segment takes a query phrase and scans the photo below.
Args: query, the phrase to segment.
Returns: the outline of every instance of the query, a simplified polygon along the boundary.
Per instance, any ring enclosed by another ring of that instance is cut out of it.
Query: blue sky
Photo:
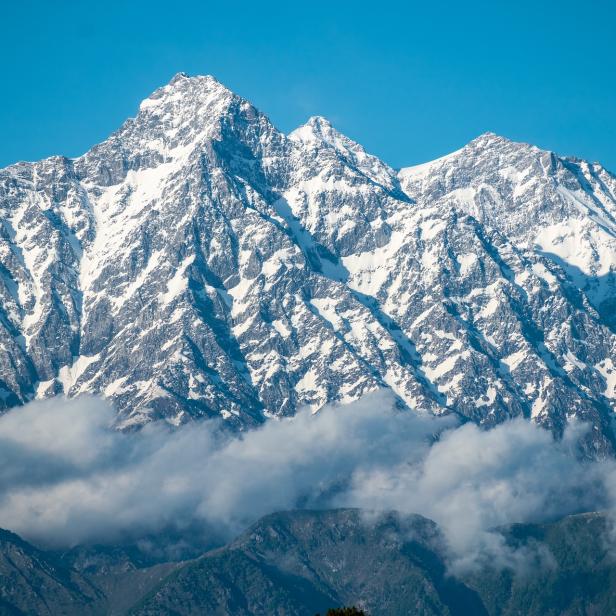
[[[288,132],[312,115],[326,115],[338,128],[395,167],[424,162],[456,149],[486,130],[562,153],[600,161],[616,173],[616,3],[609,1],[459,2],[434,0],[419,2],[267,2],[119,1],[97,2],[24,0],[3,5],[0,47],[3,62],[0,83],[0,167],[19,160],[34,160],[57,153],[75,157],[105,137],[136,111],[139,102],[178,71],[212,75],[262,109],[280,129]]]

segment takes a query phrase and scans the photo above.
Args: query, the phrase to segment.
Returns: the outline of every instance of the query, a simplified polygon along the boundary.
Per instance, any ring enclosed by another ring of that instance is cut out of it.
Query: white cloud
[[[150,425],[136,433],[121,433],[109,429],[114,410],[104,401],[94,398],[46,400],[15,409],[0,417],[0,525],[44,544],[67,545],[92,541],[114,541],[196,523],[226,540],[266,513],[297,507],[357,506],[375,510],[392,509],[423,514],[441,524],[450,548],[454,567],[472,566],[483,558],[512,559],[492,527],[514,522],[537,521],[568,513],[605,506],[610,500],[616,475],[613,462],[583,463],[574,456],[575,444],[585,427],[572,424],[561,443],[555,443],[549,433],[523,420],[516,420],[486,431],[469,424],[459,427],[453,418],[438,418],[393,410],[393,399],[385,392],[378,392],[350,405],[323,409],[316,416],[304,411],[291,420],[270,421],[260,428],[235,437],[224,433],[215,422],[193,423],[176,430],[160,425]]]

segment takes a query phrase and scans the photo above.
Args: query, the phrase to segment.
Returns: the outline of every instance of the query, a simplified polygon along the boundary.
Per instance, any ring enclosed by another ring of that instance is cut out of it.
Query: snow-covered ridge
[[[175,425],[202,416],[220,416],[238,428],[292,413],[306,404],[316,411],[327,402],[346,402],[380,386],[393,389],[402,406],[419,412],[456,413],[488,426],[520,413],[559,432],[573,416],[590,422],[589,449],[613,453],[612,415],[615,409],[614,362],[616,355],[616,178],[597,164],[566,158],[488,133],[444,158],[397,172],[316,116],[287,136],[278,131],[260,111],[212,78],[180,75],[153,93],[118,131],[76,160],[55,157],[36,163],[21,163],[0,171],[0,404],[5,409],[36,397],[93,392],[113,398],[118,410],[118,425],[126,427],[161,418]]]

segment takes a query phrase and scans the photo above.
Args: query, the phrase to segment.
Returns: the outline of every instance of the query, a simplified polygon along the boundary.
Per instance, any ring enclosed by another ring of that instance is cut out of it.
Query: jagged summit
[[[391,191],[395,191],[397,187],[397,181],[394,170],[375,156],[370,154],[359,144],[340,132],[325,118],[321,116],[312,116],[305,124],[299,127],[289,134],[289,139],[311,149],[331,149],[348,164],[377,184],[382,186]]]
[[[233,131],[233,127],[243,123],[249,124],[269,121],[247,101],[235,94],[210,75],[189,77],[180,73],[173,78],[170,83],[156,90],[140,104],[138,115],[128,120],[108,138],[77,159],[77,174],[92,178],[98,185],[105,186],[122,181],[126,178],[128,172],[158,167],[162,163],[184,164],[195,157],[212,143],[225,141],[222,134],[225,130],[229,136]]]
[[[293,140],[307,142],[320,140],[319,141],[329,142],[336,136],[341,135],[333,127],[331,123],[325,118],[321,116],[311,116],[305,124],[292,131],[288,136]]]
[[[173,76],[169,83],[169,85],[173,85],[176,83],[186,79],[190,79],[190,77],[186,72],[180,71]],[[210,77],[209,75],[205,77]]]
[[[144,101],[137,116],[83,156],[73,160],[57,157],[0,170],[0,402],[2,409],[52,395],[94,393],[110,398],[118,409],[118,427],[129,427],[160,419],[176,425],[203,417],[220,417],[238,429],[264,421],[267,417],[292,415],[299,407],[348,402],[375,388],[390,388],[401,406],[421,412],[455,413],[486,426],[521,414],[560,433],[573,416],[589,422],[588,452],[616,452],[611,424],[616,402],[616,278],[616,178],[601,168],[486,133],[458,151],[424,165],[395,171],[318,116],[286,137],[262,113],[213,78],[178,75]]]
[[[186,73],[177,73],[168,84],[156,90],[141,103],[139,110],[150,114],[158,115],[162,110],[180,112],[184,106],[194,114],[199,114],[199,105],[207,105],[208,101],[213,98],[239,99],[239,97],[210,75],[189,77]]]
[[[497,143],[512,142],[509,139],[501,135],[499,135],[491,131],[487,131],[474,138],[470,143],[482,144],[487,145]]]
[[[204,88],[208,89],[217,88],[222,88],[230,92],[232,92],[212,75],[197,75],[191,76],[184,72],[177,72],[167,84],[157,89],[154,93],[163,91],[167,92],[172,91],[176,91],[188,88]]]
[[[450,162],[456,158],[463,159],[473,155],[473,153],[500,150],[504,148],[516,149],[522,149],[549,155],[550,153],[540,149],[533,145],[522,142],[517,142],[496,133],[488,131],[476,137],[461,148],[455,151],[451,152],[431,161],[407,167],[400,168],[399,173],[403,176],[422,176],[429,170],[443,164],[448,161]]]
[[[471,140],[465,147],[471,149],[496,150],[506,148],[515,148],[530,151],[550,154],[551,152],[543,150],[532,144],[514,140],[504,136],[488,131]]]
[[[321,131],[325,130],[329,131],[333,128],[331,123],[328,119],[324,117],[319,115],[315,115],[310,117],[307,122],[308,125],[313,126]]]

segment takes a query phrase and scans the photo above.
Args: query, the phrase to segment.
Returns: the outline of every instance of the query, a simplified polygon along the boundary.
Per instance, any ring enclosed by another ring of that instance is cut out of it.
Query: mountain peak
[[[169,84],[172,85],[184,79],[189,79],[190,77],[187,73],[183,72],[179,72],[174,75],[174,77],[170,80]]]
[[[332,124],[328,119],[324,117],[319,115],[315,115],[310,117],[306,124],[319,130],[332,130],[333,128]]]
[[[345,139],[347,138],[337,131],[327,119],[321,116],[311,116],[306,123],[296,129],[289,134],[289,138],[294,141],[306,143],[323,143],[333,145],[336,140],[341,137]]]
[[[202,86],[221,87],[228,90],[221,82],[212,75],[208,74],[204,75],[196,75],[192,76],[185,72],[177,72],[167,85],[170,86],[185,84],[190,84]]]
[[[505,138],[501,136],[492,131],[486,131],[482,133],[474,140],[488,140],[486,141],[503,139]]]
[[[228,97],[236,96],[232,92],[214,77],[210,75],[205,75],[189,76],[187,73],[179,72],[170,80],[168,84],[155,90],[151,95],[142,102],[139,108],[140,112],[161,106],[162,103],[172,103],[175,105],[188,102],[191,105],[196,102],[203,101],[204,98],[219,97],[221,96]]]
[[[157,89],[140,103],[136,116],[129,119],[114,133],[80,157],[80,164],[98,169],[97,178],[103,185],[113,184],[123,180],[129,168],[134,170],[156,167],[163,160],[184,159],[206,140],[219,137],[224,117],[250,105],[210,75],[191,76],[180,71],[167,84]],[[114,172],[110,172],[105,160],[115,160]]]
[[[325,117],[319,116],[311,116],[307,122],[290,133],[289,138],[294,141],[307,144],[322,145],[333,148],[340,154],[347,156],[351,155],[355,157],[359,154],[360,156],[364,157],[368,156],[362,146],[339,131]]]
[[[370,154],[358,143],[337,130],[330,121],[321,116],[311,116],[306,123],[289,134],[289,139],[298,143],[314,147],[322,147],[335,151],[337,156],[341,157],[350,165],[356,168],[373,181],[392,190],[395,184],[395,172],[378,158]]]
[[[422,178],[435,169],[444,164],[460,157],[464,158],[471,153],[477,154],[487,150],[502,149],[521,149],[528,148],[540,151],[537,147],[523,142],[517,142],[495,133],[491,131],[486,131],[473,139],[461,148],[432,160],[423,163],[401,168],[398,174],[400,178],[404,178],[408,180],[417,180]]]
[[[466,147],[473,147],[483,149],[507,146],[511,147],[536,148],[536,146],[523,142],[516,141],[490,131],[481,134],[469,142]]]

